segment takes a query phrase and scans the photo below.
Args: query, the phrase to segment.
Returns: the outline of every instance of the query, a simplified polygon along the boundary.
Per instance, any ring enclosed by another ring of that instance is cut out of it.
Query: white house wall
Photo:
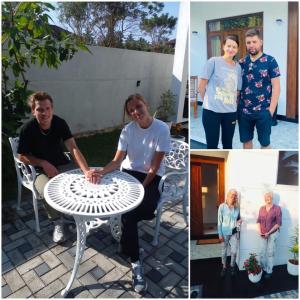
[[[189,1],[181,1],[180,5],[177,28],[176,43],[174,58],[173,73],[171,85],[171,92],[175,95],[177,104],[176,107],[176,111],[175,122],[179,123],[187,120],[183,118],[183,114],[185,102],[186,89],[186,85],[188,78],[188,62],[189,58],[188,49],[188,34],[190,18],[189,11]]]
[[[274,195],[274,203],[278,204],[282,210],[282,225],[276,247],[275,258],[274,265],[286,264],[287,260],[291,255],[288,250],[291,235],[295,227],[298,223],[298,186],[276,185],[278,162],[278,151],[230,151],[226,165],[226,189],[235,188],[240,192],[240,206],[242,222],[239,257],[236,259],[240,269],[243,268],[243,264],[246,258],[253,252],[258,253],[260,239],[256,222],[259,210],[264,203],[263,193],[266,188],[272,189]]]
[[[278,114],[286,115],[286,84],[287,62],[287,49],[288,15],[288,2],[260,2],[256,4],[253,2],[191,2],[191,16],[190,35],[191,39],[190,48],[190,64],[191,76],[198,76],[203,66],[207,59],[207,44],[206,21],[216,19],[236,16],[260,12],[263,12],[263,20],[264,52],[275,57],[279,65],[281,73],[281,90],[278,108]],[[275,19],[282,19],[283,23],[277,25]],[[192,31],[197,31],[197,34],[193,34]]]
[[[126,99],[130,94],[139,93],[143,95],[149,103],[153,113],[159,104],[161,94],[170,88],[171,84],[173,63],[174,55],[101,47],[90,47],[92,55],[86,52],[78,52],[71,61],[65,62],[56,70],[50,70],[46,68],[34,67],[28,71],[28,77],[30,81],[29,89],[36,90],[45,90],[53,96],[55,108],[55,113],[66,119],[71,128],[74,133],[80,133],[95,130],[100,130],[113,127],[118,126],[122,123],[123,105]],[[139,79],[141,82],[139,87],[135,86]]]

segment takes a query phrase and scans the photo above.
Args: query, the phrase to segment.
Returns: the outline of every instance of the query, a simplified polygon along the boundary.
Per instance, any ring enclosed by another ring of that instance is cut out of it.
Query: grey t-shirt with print
[[[200,78],[208,80],[204,99],[203,108],[219,113],[223,113],[236,112],[237,108],[237,90],[241,90],[242,84],[241,68],[239,64],[231,65],[226,62],[223,57],[211,57],[206,63],[200,75]]]

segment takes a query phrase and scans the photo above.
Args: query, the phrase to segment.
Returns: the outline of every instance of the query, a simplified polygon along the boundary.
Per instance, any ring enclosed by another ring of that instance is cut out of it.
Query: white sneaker
[[[63,220],[57,220],[59,221],[54,221],[54,222],[53,241],[56,243],[60,243],[65,241],[66,240],[64,232],[64,225],[62,221]]]
[[[145,292],[147,289],[147,283],[145,280],[144,275],[144,271],[140,261],[136,261],[138,262],[132,263],[132,283],[134,290],[138,293]]]

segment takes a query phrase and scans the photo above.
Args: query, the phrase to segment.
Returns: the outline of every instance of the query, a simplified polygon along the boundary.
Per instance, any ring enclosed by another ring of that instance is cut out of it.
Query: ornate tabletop
[[[105,222],[100,218],[107,218],[122,214],[135,208],[140,204],[144,196],[144,189],[141,183],[132,176],[126,173],[118,171],[114,171],[103,176],[100,183],[94,184],[87,181],[80,169],[76,169],[59,174],[51,179],[46,185],[44,191],[45,199],[49,205],[60,212],[74,216],[77,230],[77,238],[76,255],[72,274],[66,287],[61,294],[64,298],[68,294],[77,273],[79,266],[85,247],[86,237],[90,229],[98,226]]]
[[[46,201],[55,209],[65,214],[95,217],[107,217],[118,214],[122,214],[133,209],[142,201],[144,194],[144,190],[139,181],[129,174],[119,171],[114,171],[105,175],[101,179],[100,184],[94,184],[86,181],[82,172],[79,168],[59,174],[51,179],[47,184],[44,192]]]

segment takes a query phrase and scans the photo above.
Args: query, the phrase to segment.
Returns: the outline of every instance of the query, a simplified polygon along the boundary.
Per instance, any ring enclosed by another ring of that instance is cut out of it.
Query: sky
[[[170,16],[173,16],[178,18],[179,8],[180,2],[162,2],[165,4],[164,8],[162,12],[165,13],[169,13]],[[49,14],[53,20],[53,23],[50,19],[50,24],[54,24],[56,25],[67,29],[70,30],[67,25],[61,25],[58,19],[58,15],[57,11],[54,11]],[[172,39],[176,38],[176,33],[177,25],[175,29],[172,34],[171,36],[170,34],[170,39]],[[55,6],[56,4],[56,2],[51,3]]]

